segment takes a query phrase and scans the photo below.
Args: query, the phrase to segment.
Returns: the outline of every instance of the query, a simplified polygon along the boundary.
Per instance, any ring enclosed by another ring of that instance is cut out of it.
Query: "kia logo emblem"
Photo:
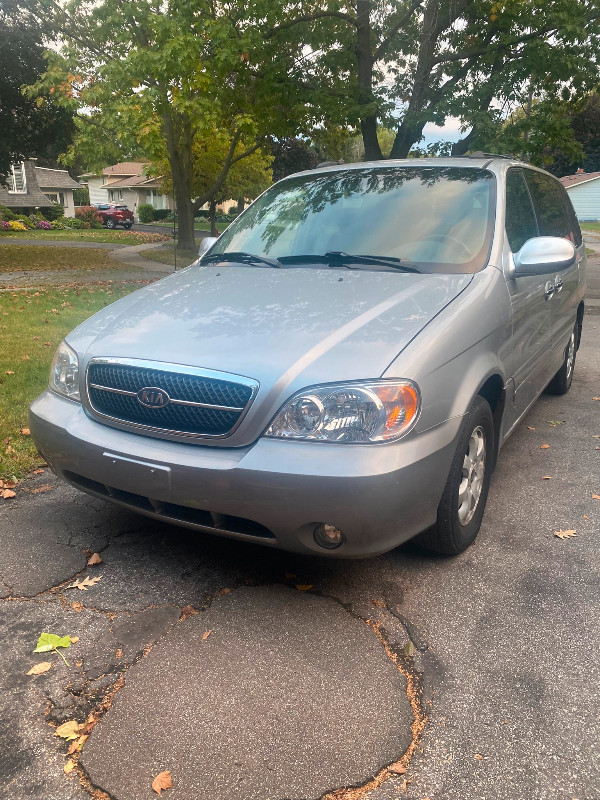
[[[143,387],[137,394],[138,402],[146,408],[157,409],[163,408],[170,403],[170,398],[167,392],[162,389],[155,387]]]

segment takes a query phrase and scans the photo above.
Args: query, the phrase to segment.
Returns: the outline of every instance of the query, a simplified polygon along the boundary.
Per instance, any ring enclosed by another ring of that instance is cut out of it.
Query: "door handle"
[[[547,281],[545,285],[544,293],[546,297],[546,298],[550,299],[554,293],[555,289],[554,285],[551,281]]]
[[[556,275],[554,283],[556,292],[560,292],[562,290],[563,286],[563,281],[561,275]]]

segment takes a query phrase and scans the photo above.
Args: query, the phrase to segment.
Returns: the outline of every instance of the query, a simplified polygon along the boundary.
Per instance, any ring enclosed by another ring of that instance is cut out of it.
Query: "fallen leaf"
[[[477,753],[473,756],[477,759],[482,761],[483,757],[481,754]]]
[[[400,788],[402,792],[406,792],[408,787],[408,780],[406,779],[405,778],[401,784]]]
[[[561,539],[565,539],[574,537],[576,534],[576,530],[572,529],[574,530],[562,530],[554,532],[554,536],[555,536]]]
[[[54,650],[58,647],[68,648],[71,644],[71,638],[68,636],[60,637],[54,634],[48,633],[41,633],[34,651],[32,652],[48,652]]]
[[[71,760],[69,760],[64,766],[64,771],[67,775],[71,773],[75,767],[75,762]]]
[[[593,397],[592,400],[596,401],[600,401],[600,397]],[[6,373],[9,374],[13,374],[11,373]]]
[[[542,480],[551,480],[552,478],[552,476],[542,476]]]
[[[540,446],[540,449],[549,449],[550,447],[550,445],[548,444],[544,444]]]
[[[119,659],[123,657],[123,650],[120,648],[116,650],[115,657]]]
[[[312,585],[307,585],[297,584],[296,583],[295,588],[301,591],[306,591],[312,588],[314,586]]]
[[[79,751],[88,737],[88,735],[80,735],[77,739],[72,742],[68,750],[68,754],[72,754]]]
[[[181,614],[179,620],[180,622],[184,621],[191,616],[200,613],[190,605],[186,605],[181,611]]]
[[[101,557],[99,553],[95,552],[90,557],[87,562],[87,566],[96,565],[102,563],[103,559]]]
[[[152,789],[160,796],[162,791],[172,787],[172,782],[171,775],[169,770],[165,770],[159,774],[155,777],[152,783]]]
[[[74,644],[78,642],[79,641],[79,637],[77,636],[73,636],[75,637],[69,637],[72,644]]]
[[[40,662],[34,666],[25,674],[30,675],[37,675],[42,674],[50,670],[52,666],[52,662]]]
[[[52,485],[46,484],[41,485],[41,486],[31,490],[25,490],[33,494],[43,493],[51,490],[54,488]]]
[[[0,490],[0,497],[4,499],[8,499],[13,498],[17,495],[14,491],[7,489],[2,489],[4,490]]]
[[[554,420],[547,420],[547,423],[554,427],[564,424],[567,421],[565,420],[558,421]]]
[[[14,489],[16,486],[16,481],[1,481],[0,479],[0,488],[9,489]]]
[[[15,374],[14,371],[7,370],[5,374],[8,375],[13,375]]]
[[[588,516],[584,514],[583,517],[583,519],[587,519],[586,520],[590,518]]]
[[[11,454],[15,452],[13,447],[10,445],[6,447],[5,453],[7,454]]]
[[[79,734],[80,726],[75,720],[70,720],[57,727],[54,734],[69,741],[78,738]]]
[[[530,426],[526,426],[528,427],[528,430],[534,431],[536,430],[535,427]]]
[[[412,658],[410,657],[414,656],[415,651],[415,647],[412,641],[408,641],[405,645],[403,649],[404,656],[407,658]]]
[[[212,631],[210,629],[203,634],[202,639],[204,641],[208,638]]]
[[[45,470],[41,468],[33,470],[33,473],[34,475],[43,474]]]
[[[78,601],[74,601],[76,602],[71,603],[71,607],[78,613],[82,611],[84,607],[82,603]]]
[[[406,770],[405,766],[399,761],[392,764],[387,767],[388,771],[392,772],[396,774],[405,774]]]
[[[66,587],[66,589],[75,589],[86,590],[90,587],[95,585],[101,578],[103,576],[99,576],[92,578],[86,576],[81,582],[78,578],[72,585]]]
[[[596,500],[600,500],[600,495],[596,494],[593,494],[591,495],[592,499]]]
[[[30,429],[28,428],[22,428],[21,430],[21,434],[24,436],[29,436],[30,434]]]
[[[216,597],[222,596],[227,594],[231,592],[231,588],[227,587],[224,588],[220,590],[216,593]]]

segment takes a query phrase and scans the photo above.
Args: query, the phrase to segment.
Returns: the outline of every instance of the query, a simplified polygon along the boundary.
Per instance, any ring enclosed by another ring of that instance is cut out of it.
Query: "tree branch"
[[[465,59],[469,59],[495,51],[499,51],[509,49],[514,46],[540,37],[541,36],[556,32],[557,28],[549,25],[522,36],[511,39],[505,42],[498,42],[494,44],[485,44],[479,47],[469,51],[463,51],[447,55],[441,54],[433,59],[433,64],[444,63],[448,63]]]
[[[314,21],[321,18],[338,18],[350,23],[355,27],[357,26],[357,20],[351,15],[343,12],[327,11],[313,13],[299,17],[293,20],[288,21],[276,26],[265,33],[265,38],[270,38],[280,31],[294,26],[301,23]]]
[[[422,6],[424,0],[412,0],[408,10],[393,26],[374,51],[373,58],[373,62],[378,61],[382,56],[394,37],[409,20],[415,11]]]

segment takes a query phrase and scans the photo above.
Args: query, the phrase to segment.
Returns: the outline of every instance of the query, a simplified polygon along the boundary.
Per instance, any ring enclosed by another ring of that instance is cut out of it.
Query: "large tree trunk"
[[[190,121],[167,106],[161,120],[172,177],[174,194],[178,219],[178,237],[177,248],[181,250],[195,250],[194,213],[191,196],[192,174],[192,134]]]
[[[366,160],[379,160],[383,157],[377,137],[377,115],[374,110],[373,83],[373,58],[371,46],[370,9],[371,4],[370,0],[357,0],[357,36],[355,49],[357,64],[359,92],[359,104],[364,107],[364,112],[360,112],[360,123]]]
[[[216,204],[215,200],[211,200],[209,206],[210,233],[211,237],[219,236],[216,226]]]

